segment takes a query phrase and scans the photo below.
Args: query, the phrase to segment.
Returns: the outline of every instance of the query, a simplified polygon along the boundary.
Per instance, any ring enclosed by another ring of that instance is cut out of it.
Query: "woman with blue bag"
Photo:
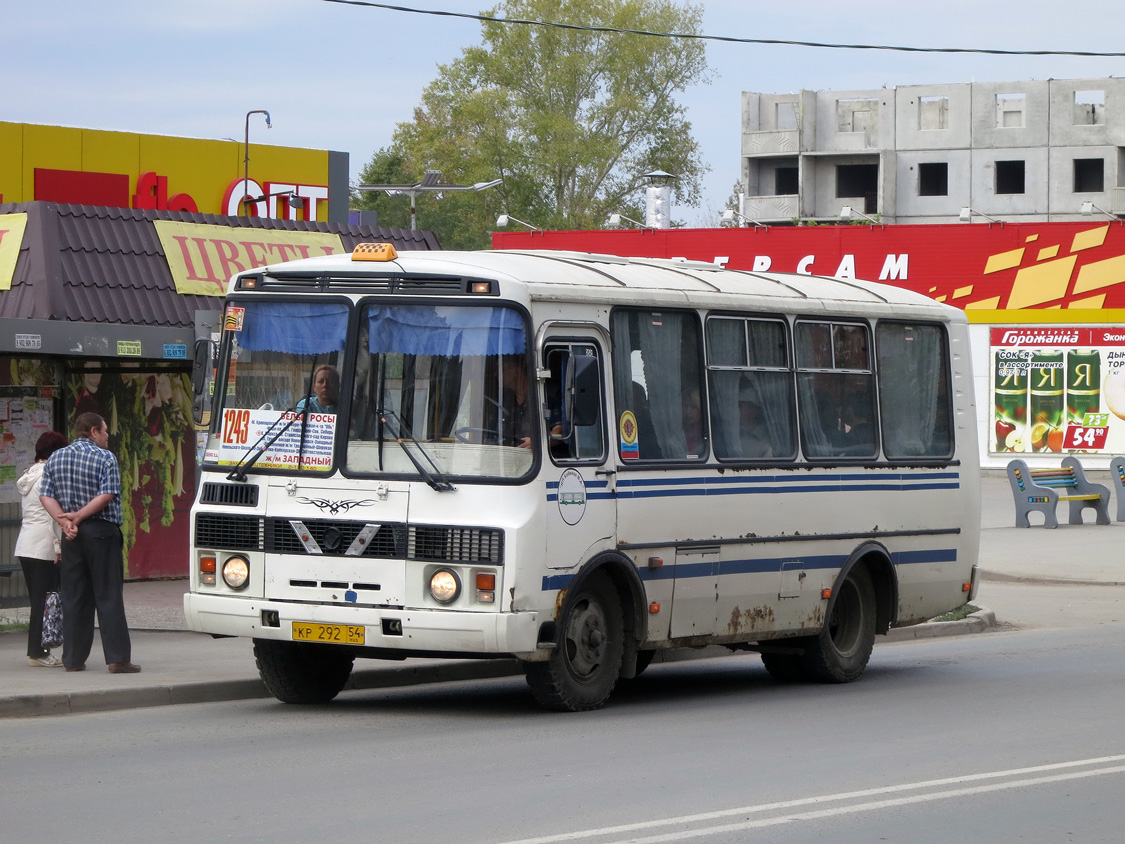
[[[44,612],[48,593],[59,591],[60,581],[57,563],[60,551],[60,528],[44,509],[39,499],[40,483],[47,458],[55,451],[67,445],[67,438],[61,433],[49,431],[42,434],[36,442],[35,461],[17,481],[16,486],[22,498],[22,519],[20,532],[14,550],[23,571],[30,601],[30,617],[28,641],[28,652],[29,665],[37,667],[62,667],[62,661],[43,646]]]

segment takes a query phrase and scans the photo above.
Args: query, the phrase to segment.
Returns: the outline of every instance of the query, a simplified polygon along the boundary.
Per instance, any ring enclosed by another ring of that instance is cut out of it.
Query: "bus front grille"
[[[196,516],[196,545],[205,548],[219,548],[237,550],[260,550],[262,544],[261,529],[261,519],[253,516],[229,515],[201,513]]]
[[[357,546],[356,541],[368,526],[367,522],[336,520],[308,520],[297,522],[284,518],[202,513],[196,515],[196,545],[203,548],[259,551],[281,554],[416,560],[430,562],[462,562],[504,565],[504,532],[494,528],[429,525],[407,525],[400,523],[380,523],[372,535],[369,530]],[[297,525],[304,529],[305,539],[298,535]]]

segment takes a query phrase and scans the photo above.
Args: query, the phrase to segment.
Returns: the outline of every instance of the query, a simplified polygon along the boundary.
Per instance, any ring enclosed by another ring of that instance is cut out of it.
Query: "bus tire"
[[[854,681],[863,673],[873,649],[876,625],[876,603],[874,587],[870,575],[864,566],[858,565],[851,569],[838,589],[829,620],[811,647],[805,652],[804,667],[810,679],[832,683],[844,683]]]
[[[297,704],[329,703],[343,689],[352,671],[354,655],[347,651],[329,646],[258,639],[254,639],[254,652],[259,673],[269,692],[282,702]]]
[[[594,573],[566,598],[560,618],[557,640],[549,660],[527,664],[526,679],[536,701],[543,707],[560,711],[583,711],[600,708],[612,692],[621,668],[624,648],[624,626],[620,601],[609,580],[602,574]]]

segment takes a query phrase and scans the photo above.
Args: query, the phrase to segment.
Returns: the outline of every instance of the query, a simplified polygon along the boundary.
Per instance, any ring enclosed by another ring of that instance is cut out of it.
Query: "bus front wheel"
[[[354,656],[349,652],[329,646],[259,639],[254,639],[254,652],[259,673],[269,692],[282,702],[298,704],[316,704],[331,701],[344,687],[352,671]]]
[[[862,674],[873,650],[876,622],[876,601],[874,587],[867,569],[860,564],[850,571],[838,590],[829,620],[811,647],[806,650],[804,662],[806,671],[810,679],[834,683],[852,682]]]
[[[621,604],[610,582],[604,575],[594,574],[567,597],[561,614],[558,639],[548,661],[528,663],[526,679],[537,702],[544,707],[561,711],[580,711],[596,709],[603,705],[613,690],[621,668],[623,653],[624,630]]]

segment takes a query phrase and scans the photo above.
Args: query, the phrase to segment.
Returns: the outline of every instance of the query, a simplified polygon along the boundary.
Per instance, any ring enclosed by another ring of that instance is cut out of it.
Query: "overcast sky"
[[[251,123],[251,142],[349,152],[353,182],[374,151],[388,143],[396,123],[409,119],[424,87],[435,77],[437,65],[456,60],[463,48],[480,42],[479,22],[305,0],[49,0],[6,4],[0,20],[0,52],[6,66],[0,88],[0,120],[205,138],[243,138],[246,111],[262,108],[270,111],[274,128]],[[739,173],[740,91],[782,93],[806,89],[848,90],[952,82],[1125,76],[1125,59],[913,53],[711,43],[706,50],[715,80],[683,94],[709,172],[702,209],[675,207],[674,217],[691,225],[714,225]],[[750,0],[706,0],[703,29],[706,35],[927,47],[1125,51],[1125,16],[1119,0],[1023,0],[947,0],[941,3],[891,2],[754,2]],[[480,0],[394,0],[395,5],[475,14],[490,7]]]

